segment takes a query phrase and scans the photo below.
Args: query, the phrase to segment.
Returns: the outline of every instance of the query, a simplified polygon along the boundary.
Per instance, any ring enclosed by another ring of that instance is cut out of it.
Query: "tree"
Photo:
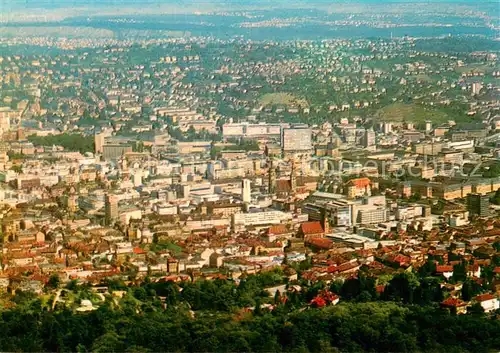
[[[430,257],[429,257],[426,263],[418,269],[418,272],[420,276],[425,277],[430,276],[434,274],[436,270],[436,265],[435,260]]]
[[[467,278],[467,271],[466,264],[463,260],[461,263],[454,266],[453,271],[453,280],[458,281],[465,281]]]
[[[420,201],[422,198],[421,194],[418,192],[417,192],[413,194],[409,197],[409,201],[412,202]]]
[[[500,205],[500,188],[498,189],[497,189],[494,195],[490,198],[490,202],[497,205]]]
[[[63,147],[67,150],[72,151],[78,151],[82,153],[93,152],[95,148],[94,145],[94,137],[89,135],[73,134],[64,133],[57,135],[40,136],[34,135],[28,136],[28,140],[36,146],[44,146],[51,147],[54,145]]]
[[[415,290],[420,286],[420,282],[414,273],[410,272],[396,274],[393,278],[389,283],[384,292],[384,294],[387,299],[400,301],[400,300],[406,303],[414,303]]]
[[[104,353],[111,352],[117,352],[124,351],[125,346],[120,337],[116,332],[108,332],[99,337],[98,337],[92,345],[92,352],[100,352]]]
[[[470,314],[481,317],[484,316],[485,311],[484,310],[480,303],[474,303],[474,304],[469,307],[468,306],[467,312]]]
[[[462,299],[465,301],[469,301],[474,297],[482,292],[482,287],[476,282],[470,279],[468,279],[463,283],[461,291]]]
[[[49,279],[47,283],[47,286],[50,288],[56,289],[59,287],[60,283],[61,282],[58,274],[52,274]]]
[[[277,304],[279,304],[281,299],[281,294],[279,290],[278,289],[275,293],[274,299],[274,303]]]
[[[488,178],[495,178],[500,176],[500,163],[496,163],[492,165],[483,173],[483,177]]]
[[[22,174],[23,172],[22,166],[20,165],[13,165],[10,169],[15,172],[19,174]]]

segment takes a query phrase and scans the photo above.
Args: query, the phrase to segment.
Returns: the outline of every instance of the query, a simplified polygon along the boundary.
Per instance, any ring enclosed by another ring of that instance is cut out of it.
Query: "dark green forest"
[[[73,134],[65,133],[58,135],[38,136],[34,135],[28,136],[28,140],[36,146],[61,146],[70,151],[78,151],[82,153],[90,152],[94,151],[94,136],[86,136],[79,134]]]
[[[48,301],[29,293],[17,292],[12,300],[15,306],[1,311],[0,351],[154,352],[168,351],[173,352],[357,352],[362,351],[381,352],[385,351],[402,352],[420,351],[487,352],[500,349],[500,321],[477,310],[465,315],[455,315],[441,308],[435,300],[441,300],[439,294],[434,298],[429,293],[436,291],[436,287],[407,282],[413,275],[402,274],[388,284],[389,294],[379,297],[372,293],[373,283],[368,279],[355,279],[326,286],[322,282],[305,288],[299,293],[287,292],[287,300],[278,292],[273,299],[262,288],[280,279],[279,273],[269,273],[262,276],[248,276],[237,285],[231,280],[200,281],[179,283],[146,281],[138,285],[125,286],[121,281],[107,282],[110,292],[121,290],[122,296],[107,295],[96,310],[83,313],[75,311],[62,302],[53,307]],[[339,304],[315,308],[306,303],[324,287],[341,292],[346,297]],[[88,285],[76,285],[74,281],[65,290],[67,296],[91,299],[95,294]],[[272,303],[271,310],[260,303]]]

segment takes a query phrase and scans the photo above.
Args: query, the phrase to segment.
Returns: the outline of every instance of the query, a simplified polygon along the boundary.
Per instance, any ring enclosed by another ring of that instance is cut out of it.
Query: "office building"
[[[472,85],[472,94],[474,95],[479,95],[483,87],[481,83],[479,82],[474,82]]]
[[[481,217],[485,217],[489,215],[489,199],[488,195],[476,194],[468,194],[467,197],[467,206],[468,210],[471,215],[476,215]]]
[[[132,147],[131,145],[119,144],[112,144],[114,145],[108,144],[110,145],[104,145],[103,148],[103,157],[105,160],[116,159],[120,158],[123,154],[130,152],[132,152]]]
[[[312,132],[310,128],[282,128],[281,145],[283,152],[306,152],[312,150],[312,140],[311,138]]]
[[[370,130],[366,130],[363,139],[363,145],[366,149],[367,148],[374,146],[376,143],[376,137],[375,133],[371,128]]]
[[[117,220],[119,215],[118,210],[118,200],[116,196],[107,194],[105,198],[105,216],[106,224],[110,225],[111,224],[112,224]]]
[[[357,216],[355,220],[355,224],[374,224],[384,222],[386,221],[386,216],[387,212],[384,207],[371,207],[361,206],[356,209],[358,209]]]
[[[102,133],[98,133],[100,134],[95,134],[94,139],[95,149],[95,153],[98,154],[102,154],[105,142],[105,135]]]

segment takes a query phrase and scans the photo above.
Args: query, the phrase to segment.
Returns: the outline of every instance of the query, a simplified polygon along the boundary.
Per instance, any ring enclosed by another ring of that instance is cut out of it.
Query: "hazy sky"
[[[417,2],[422,3],[437,2],[478,4],[488,2],[494,2],[496,1],[478,0],[381,0],[294,0],[290,1],[284,0],[192,0],[104,0],[0,0],[0,4],[3,9],[11,7],[42,7],[47,8],[54,7],[68,7],[75,6],[112,5],[118,6],[123,4],[140,6],[145,3],[172,4],[179,4],[181,3],[193,5],[197,3],[208,3],[246,4],[250,5],[255,4],[262,4],[271,5],[274,3],[286,3],[290,2],[307,4],[316,3],[351,3],[351,4],[391,2],[392,3],[413,3]]]
[[[169,12],[190,13],[197,11],[227,10],[228,11],[264,8],[293,8],[310,6],[320,8],[331,7],[341,9],[342,4],[351,6],[356,5],[370,5],[389,3],[407,4],[412,3],[438,3],[449,6],[453,4],[471,6],[477,9],[487,6],[491,9],[493,4],[498,4],[498,0],[0,0],[0,21],[14,21],[17,16],[51,14],[55,13],[61,14],[63,10],[66,15],[85,14],[86,15],[94,13],[100,9],[104,9],[108,12],[113,12],[116,8],[116,13],[122,12],[126,9],[130,10],[135,9],[143,11],[160,8]],[[37,13],[35,9],[42,9],[43,13]]]

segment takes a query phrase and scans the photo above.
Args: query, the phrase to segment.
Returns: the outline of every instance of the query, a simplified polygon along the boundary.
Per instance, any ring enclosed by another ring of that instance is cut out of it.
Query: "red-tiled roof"
[[[133,250],[134,254],[145,254],[146,252],[142,249],[138,247],[135,247]]]
[[[320,222],[316,221],[314,222],[306,222],[301,224],[301,230],[304,235],[315,234],[320,234],[324,233],[323,229]]]
[[[369,178],[356,178],[358,179],[353,179],[349,180],[347,184],[350,185],[352,185],[358,188],[364,188],[370,185],[371,182]]]
[[[359,264],[356,262],[349,262],[336,266],[329,266],[328,268],[328,272],[333,273],[339,272],[343,272],[351,270],[357,267],[359,267]]]
[[[283,224],[278,224],[280,225],[275,225],[271,226],[268,230],[268,234],[271,235],[277,235],[286,234],[288,231],[285,225]]]
[[[436,268],[436,272],[439,273],[449,272],[453,272],[453,266],[449,265],[437,265]]]
[[[497,298],[494,295],[490,294],[486,293],[488,294],[477,295],[479,296],[474,297],[474,300],[480,302],[482,302],[495,299]]]
[[[333,243],[334,242],[330,240],[325,238],[312,238],[308,240],[308,242],[309,244],[315,246],[319,248],[328,249],[330,249]]]
[[[464,306],[467,305],[465,302],[457,298],[451,298],[451,297],[441,302],[441,305],[445,306],[454,307]]]

